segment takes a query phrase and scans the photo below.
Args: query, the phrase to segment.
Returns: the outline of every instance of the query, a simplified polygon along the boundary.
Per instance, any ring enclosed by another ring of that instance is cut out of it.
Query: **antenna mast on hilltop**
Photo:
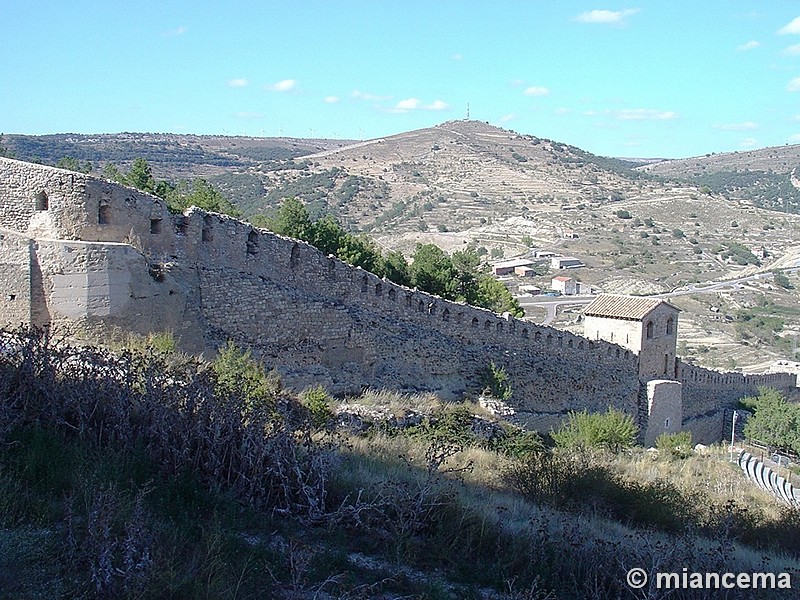
[[[466,117],[466,119],[464,119],[468,121],[470,118],[470,110],[469,101],[467,104]]]

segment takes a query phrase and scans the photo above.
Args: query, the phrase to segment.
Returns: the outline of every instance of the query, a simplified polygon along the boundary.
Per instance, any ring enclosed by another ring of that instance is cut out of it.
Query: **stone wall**
[[[694,441],[700,443],[712,443],[721,439],[723,435],[723,409],[733,405],[740,398],[758,393],[758,388],[762,386],[771,387],[784,391],[796,388],[796,375],[785,373],[750,375],[738,373],[724,373],[706,369],[678,361],[676,368],[677,379],[683,384],[684,428],[692,431]]]
[[[186,212],[177,246],[175,271],[183,281],[196,280],[206,346],[217,346],[229,338],[254,350],[268,366],[278,368],[290,384],[300,387],[320,382],[336,394],[358,393],[365,387],[434,391],[451,400],[481,390],[479,374],[492,360],[509,371],[519,418],[545,430],[557,424],[568,411],[584,407],[603,411],[610,405],[636,414],[638,384],[636,355],[613,344],[589,341],[585,338],[458,303],[394,284],[322,253],[305,243],[275,235],[221,215],[209,215],[196,209]]]
[[[450,400],[481,392],[481,373],[492,362],[507,369],[514,392],[513,402],[519,421],[544,432],[557,425],[570,410],[604,411],[609,405],[635,416],[643,431],[647,426],[647,396],[639,379],[637,354],[607,341],[586,338],[440,298],[397,285],[322,253],[303,242],[279,236],[228,217],[191,208],[184,215],[170,215],[160,199],[115,184],[62,170],[0,158],[0,225],[13,231],[0,240],[5,268],[0,280],[0,323],[30,322],[90,336],[106,335],[115,328],[142,333],[172,330],[185,350],[212,353],[229,339],[251,349],[267,367],[279,369],[288,385],[299,389],[319,382],[336,395],[360,393],[365,387],[436,392]],[[716,381],[716,375],[686,366],[678,375],[689,395],[684,398],[685,424],[701,427],[700,442],[717,435],[717,412],[743,389],[757,385],[753,379]],[[782,376],[765,376],[764,382],[787,383]]]
[[[648,406],[648,422],[643,438],[643,444],[647,447],[653,447],[657,438],[662,434],[668,434],[681,432],[683,420],[682,383],[671,380],[651,380],[646,383]]]
[[[17,327],[22,324],[27,325],[31,323],[31,241],[28,237],[0,228],[0,325],[13,328]]]
[[[174,245],[175,232],[171,224],[171,219],[163,200],[127,187],[79,173],[4,158],[0,157],[0,227],[27,234],[35,238],[93,241],[110,241],[130,244],[139,249],[147,249],[148,253],[167,253]]]

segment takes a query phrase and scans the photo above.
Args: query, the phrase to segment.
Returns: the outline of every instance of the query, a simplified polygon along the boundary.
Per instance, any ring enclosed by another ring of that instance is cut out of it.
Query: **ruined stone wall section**
[[[280,282],[310,298],[318,297],[351,306],[357,305],[376,314],[387,315],[461,339],[500,344],[511,350],[527,350],[534,348],[553,356],[636,369],[639,360],[635,354],[617,345],[603,341],[591,341],[581,336],[532,323],[465,304],[449,301],[428,293],[398,285],[321,252],[305,242],[283,237],[228,217],[191,209],[183,218],[188,220],[183,238],[179,240],[178,260],[197,262],[204,270],[214,272],[216,277],[229,273],[243,274],[264,281]],[[215,316],[222,322],[227,319],[241,319],[234,311]],[[257,294],[256,290],[241,296],[242,301]],[[211,299],[207,292],[203,297],[205,303]]]
[[[0,325],[12,328],[31,325],[31,299],[32,295],[31,284],[31,240],[27,237],[8,230],[0,229]]]
[[[36,238],[114,242],[127,243],[139,249],[147,248],[149,252],[165,254],[174,246],[175,234],[171,218],[163,200],[142,192],[84,174],[0,157],[0,226]]]
[[[684,428],[692,431],[694,441],[701,443],[712,443],[722,439],[723,425],[723,409],[732,405],[740,398],[758,393],[758,388],[762,386],[771,387],[783,391],[793,390],[796,386],[796,375],[787,373],[747,375],[741,373],[721,372],[711,370],[678,361],[676,368],[677,379],[683,384]]]

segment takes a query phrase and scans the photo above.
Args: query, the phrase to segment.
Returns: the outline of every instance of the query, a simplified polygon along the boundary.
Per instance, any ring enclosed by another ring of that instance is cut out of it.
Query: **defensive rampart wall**
[[[452,400],[481,391],[481,374],[491,362],[508,370],[514,391],[513,404],[520,420],[542,431],[557,425],[570,410],[604,411],[610,405],[636,416],[644,431],[648,412],[638,373],[638,355],[614,344],[579,336],[454,302],[395,284],[322,253],[304,242],[285,238],[225,216],[192,209],[181,215],[169,215],[162,200],[112,183],[76,173],[0,158],[0,228],[3,271],[0,280],[6,299],[0,303],[0,324],[50,324],[66,330],[102,335],[114,328],[137,332],[172,330],[185,349],[195,352],[213,351],[229,339],[252,350],[266,366],[279,369],[288,385],[298,388],[320,383],[336,394],[358,393],[365,387],[433,391]],[[680,374],[697,407],[684,408],[685,417],[714,432],[714,413],[731,397],[727,385],[686,366]]]
[[[721,407],[730,406],[740,398],[758,393],[758,388],[764,386],[784,390],[790,390],[796,388],[796,375],[787,373],[783,373],[748,375],[728,372],[718,372],[678,361],[676,368],[677,378],[683,385],[683,426],[692,431],[694,440],[700,443],[709,443],[722,439],[724,422]]]

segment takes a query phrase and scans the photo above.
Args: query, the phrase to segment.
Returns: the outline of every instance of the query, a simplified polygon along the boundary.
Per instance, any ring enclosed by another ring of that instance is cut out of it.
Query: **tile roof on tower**
[[[642,297],[610,294],[604,294],[597,297],[584,311],[584,315],[591,316],[614,318],[628,320],[640,320],[661,304],[665,304],[679,312],[678,308],[659,298]]]

